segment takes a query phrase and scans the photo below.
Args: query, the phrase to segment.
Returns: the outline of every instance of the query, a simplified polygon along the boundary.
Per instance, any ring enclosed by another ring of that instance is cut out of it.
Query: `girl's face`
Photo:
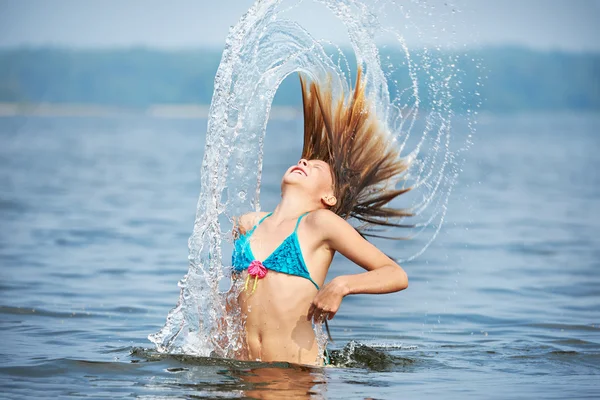
[[[300,187],[306,191],[308,195],[316,200],[325,202],[329,206],[333,205],[328,203],[327,198],[334,197],[333,179],[331,170],[327,162],[319,160],[310,160],[302,159],[295,165],[290,167],[284,175],[282,182],[282,190],[285,185],[292,185]]]

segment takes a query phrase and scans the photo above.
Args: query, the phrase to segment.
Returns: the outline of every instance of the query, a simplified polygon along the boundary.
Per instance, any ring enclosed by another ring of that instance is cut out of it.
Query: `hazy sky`
[[[0,0],[0,46],[37,45],[54,45],[74,47],[118,47],[140,45],[155,47],[223,47],[228,30],[252,4],[254,0]],[[460,44],[475,45],[498,44],[515,44],[544,49],[588,50],[600,51],[600,0],[454,0],[460,10],[460,23],[453,28],[456,32],[455,41]],[[339,23],[321,6],[307,1],[293,12],[293,16],[315,36],[330,39],[342,44],[346,41],[345,32]],[[440,10],[448,7],[445,0],[420,1],[432,9],[434,17],[421,14],[410,20],[423,29],[423,39],[418,39],[413,29],[407,27],[405,33],[409,44],[446,44],[444,35],[435,39],[431,26],[452,25],[441,16]],[[409,8],[416,8],[414,0],[395,0]],[[399,14],[400,26],[404,25],[404,18]]]

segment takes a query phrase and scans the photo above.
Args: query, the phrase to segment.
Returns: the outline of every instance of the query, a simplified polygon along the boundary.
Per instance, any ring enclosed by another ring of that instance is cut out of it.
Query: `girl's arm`
[[[363,273],[338,276],[322,287],[315,297],[309,310],[307,318],[321,320],[325,318],[332,319],[338,310],[343,297],[352,294],[380,294],[400,291],[408,287],[408,279],[406,273],[401,267],[372,244],[362,237],[349,223],[332,212],[327,210],[318,210],[312,219],[316,229],[320,233],[325,244],[331,249],[337,251],[367,271]]]

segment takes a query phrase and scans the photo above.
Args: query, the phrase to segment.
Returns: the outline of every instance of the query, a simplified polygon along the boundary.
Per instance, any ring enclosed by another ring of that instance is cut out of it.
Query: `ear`
[[[337,201],[336,197],[332,195],[328,195],[321,198],[322,202],[329,207],[332,207],[336,205]]]

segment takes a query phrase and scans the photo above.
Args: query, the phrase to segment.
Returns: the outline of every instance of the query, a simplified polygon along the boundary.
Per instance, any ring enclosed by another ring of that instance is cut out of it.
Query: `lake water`
[[[0,118],[0,329],[0,388],[5,398],[65,397],[218,398],[466,398],[598,398],[600,381],[600,116],[594,115],[481,116],[474,145],[466,154],[464,170],[450,200],[447,222],[433,245],[419,258],[403,265],[410,277],[410,288],[392,295],[347,297],[332,324],[333,348],[352,355],[343,367],[319,368],[158,355],[146,336],[159,330],[180,295],[176,283],[187,271],[187,241],[193,226],[206,121],[139,118]],[[272,121],[268,129],[262,197],[263,209],[270,210],[277,202],[280,175],[300,154],[302,121]],[[402,259],[423,245],[419,241],[381,242],[381,249]],[[335,258],[330,275],[359,272],[359,268],[341,258]]]

